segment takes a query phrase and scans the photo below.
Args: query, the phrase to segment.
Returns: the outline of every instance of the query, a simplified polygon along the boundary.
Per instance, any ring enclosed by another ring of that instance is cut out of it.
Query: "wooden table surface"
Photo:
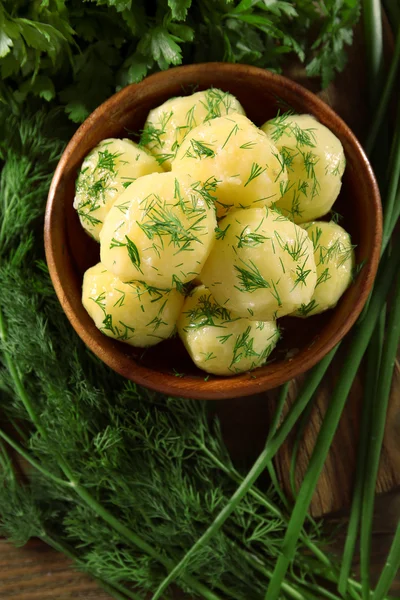
[[[110,596],[98,588],[97,584],[89,577],[73,569],[70,560],[55,551],[39,540],[31,540],[24,548],[16,548],[4,540],[0,538],[0,600],[110,600]],[[394,530],[400,517],[400,490],[377,496],[372,551],[371,573],[372,581],[376,580],[383,565],[391,542]],[[328,520],[333,527],[346,522],[346,514],[342,513]],[[400,597],[400,577],[399,575],[390,593],[394,597]],[[339,553],[343,546],[344,535],[345,529],[336,539],[335,550]],[[356,573],[358,564],[356,556],[355,567]]]
[[[31,540],[24,548],[15,548],[5,540],[0,539],[0,600],[68,600],[73,599],[92,600],[105,600],[110,598],[108,594],[99,589],[96,583],[87,576],[72,569],[70,561],[38,540]],[[312,513],[317,516],[349,505],[354,471],[356,444],[362,386],[362,377],[356,381],[331,452],[323,472],[311,507]],[[322,97],[351,125],[356,134],[362,133],[365,125],[366,113],[364,69],[360,65],[360,57],[364,56],[362,34],[359,28],[348,67],[335,84],[322,93]],[[234,438],[235,426],[242,432],[246,425],[251,429],[256,422],[257,432],[252,429],[253,441],[246,458],[253,458],[265,436],[265,427],[273,402],[267,403],[253,398],[230,402],[229,407],[220,402],[218,412],[228,432],[226,442],[230,446],[229,431]],[[378,487],[378,491],[393,489],[400,484],[400,445],[398,431],[400,424],[400,370],[397,366],[391,401]],[[400,517],[400,489],[387,494],[382,494],[377,498],[374,528],[372,564],[371,569],[373,580],[377,576],[384,562],[395,528]],[[320,397],[310,420],[307,443],[303,445],[299,458],[300,468],[295,479],[301,480],[320,425],[324,409],[329,401],[329,393],[336,375],[334,365],[320,393]],[[288,471],[290,444],[284,447],[277,458],[276,465],[284,489],[289,492]],[[302,69],[295,65],[287,74],[315,92],[319,83],[306,80]],[[336,516],[327,520],[334,525],[346,522],[346,508]],[[340,553],[343,543],[345,528],[343,534],[335,536],[335,549]],[[400,597],[400,577],[392,589],[392,596]],[[254,411],[253,418],[249,420],[248,414]]]

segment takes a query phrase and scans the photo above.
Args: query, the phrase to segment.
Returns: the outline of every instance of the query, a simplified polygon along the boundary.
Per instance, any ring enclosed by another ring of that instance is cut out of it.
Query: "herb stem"
[[[385,213],[383,232],[383,238],[386,239],[390,238],[389,232],[392,228],[393,218],[393,214],[400,176],[400,105],[399,105],[396,118],[396,122],[394,140],[392,146],[392,154],[390,162],[390,176],[388,192],[387,194],[384,213]]]
[[[273,578],[265,596],[265,600],[276,600],[279,596],[281,585],[296,549],[296,545],[317,483],[336,430],[349,392],[355,376],[371,337],[379,315],[382,309],[400,261],[400,240],[393,257],[379,269],[378,279],[372,295],[367,317],[356,330],[350,346],[349,354],[352,358],[344,363],[341,377],[337,384],[333,393],[312,455],[290,519],[283,543],[282,554],[278,559],[275,568]]]
[[[247,551],[240,546],[236,546],[236,548],[244,559],[247,562],[253,566],[257,571],[265,576],[268,581],[272,575],[272,571],[263,565],[258,558],[259,557],[249,555]],[[310,595],[304,596],[302,592],[286,581],[285,581],[282,589],[287,595],[294,600],[310,600],[313,596]]]
[[[390,588],[400,568],[400,522],[397,526],[396,530],[385,564],[372,597],[372,600],[382,600],[386,599]]]
[[[383,346],[381,364],[379,371],[378,383],[375,398],[379,403],[379,409],[371,411],[371,417],[368,450],[366,463],[368,466],[365,475],[362,503],[361,536],[360,546],[362,575],[366,580],[363,586],[363,599],[368,598],[370,590],[369,583],[369,570],[375,491],[385,427],[387,410],[396,355],[400,339],[400,275],[398,275],[393,300],[393,306],[389,314],[387,332],[387,337]]]
[[[267,439],[267,443],[276,432],[277,429],[282,416],[283,411],[287,398],[288,392],[290,387],[291,381],[288,381],[281,387],[276,407],[273,418],[271,423],[270,428]]]
[[[258,502],[269,510],[272,515],[283,520],[287,520],[285,516],[279,508],[270,500],[256,487],[250,487],[248,493],[255,498]],[[243,477],[233,468],[229,468],[210,451],[203,442],[200,445],[204,453],[225,473],[232,478],[234,482],[240,485],[243,481]],[[304,544],[325,567],[332,570],[332,564],[329,558],[324,553],[308,536],[305,530],[302,534],[301,538]]]
[[[92,575],[97,584],[101,587],[111,596],[117,600],[141,600],[141,597],[127,588],[115,582],[111,583],[93,574]],[[45,543],[66,556],[78,566],[82,566],[81,560],[71,547],[64,542],[62,542],[53,535],[46,532],[39,538]]]
[[[368,65],[370,86],[370,103],[374,107],[378,93],[382,88],[381,84],[383,76],[383,42],[381,0],[363,0],[364,29],[365,33],[367,61]]]
[[[69,484],[80,498],[100,517],[132,544],[160,563],[168,570],[172,569],[172,562],[160,555],[154,548],[115,517],[96,500],[75,478],[68,464],[62,457],[58,456],[58,462],[61,469],[69,481],[69,483],[59,480],[64,484]],[[44,439],[48,436],[42,427],[21,380],[17,369],[9,353],[5,350],[4,355],[17,392],[27,411],[31,420]],[[200,594],[207,600],[220,600],[220,598],[205,586],[190,576],[184,575],[181,577],[193,590]],[[0,339],[6,342],[6,330],[3,315],[0,307]],[[53,481],[55,476],[52,476]]]
[[[380,98],[379,105],[374,116],[373,115],[370,131],[364,147],[368,155],[372,152],[376,142],[377,135],[381,127],[383,122],[396,78],[400,62],[400,27],[397,33],[394,52],[391,64],[384,88]]]
[[[199,549],[205,545],[222,526],[230,515],[234,511],[241,500],[252,487],[285,440],[292,427],[310,400],[324,375],[338,347],[337,346],[321,360],[311,372],[301,393],[292,406],[283,423],[261,453],[244,479],[225,506],[206,530],[164,580],[153,595],[152,600],[157,600],[172,581],[176,579],[188,563],[190,559]]]
[[[8,352],[4,349],[4,358],[18,394],[26,409],[31,420],[34,424],[40,434],[44,437],[47,437],[37,418],[28,396],[23,385],[17,368]],[[6,342],[7,338],[7,334],[3,314],[0,306],[0,340]]]
[[[395,227],[400,217],[400,191],[399,189],[393,210],[393,214],[392,216],[390,225],[388,227],[386,234],[384,234],[382,244],[382,252],[386,249],[389,242],[393,233]],[[400,143],[399,145],[399,153],[400,151]]]
[[[46,469],[37,461],[21,446],[9,436],[0,428],[0,437],[4,439],[7,443],[38,471],[58,485],[60,485],[68,487],[72,487],[71,482],[65,480],[58,477]]]
[[[382,311],[367,350],[366,363],[365,392],[361,412],[360,434],[352,502],[351,509],[341,567],[338,585],[339,592],[344,596],[347,590],[348,579],[350,574],[361,516],[363,496],[363,487],[367,466],[367,458],[369,439],[369,430],[376,393],[376,389],[379,366],[381,361],[381,355],[385,325],[385,310]],[[362,583],[369,580],[369,572],[365,572],[361,578]]]
[[[14,489],[16,484],[16,480],[12,462],[3,442],[0,439],[0,451],[1,449],[0,458],[0,463],[2,466],[4,474],[6,473]]]

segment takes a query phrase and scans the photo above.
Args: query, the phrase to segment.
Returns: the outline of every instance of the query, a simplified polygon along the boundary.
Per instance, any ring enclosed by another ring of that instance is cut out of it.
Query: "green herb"
[[[231,334],[233,333],[222,336],[217,336],[217,338],[221,344],[223,344],[227,342],[232,336],[234,334]]]
[[[206,203],[208,207],[214,207],[217,200],[216,195],[215,196],[218,186],[221,181],[216,179],[213,175],[204,182],[198,181],[192,184],[192,190],[200,195]]]
[[[251,326],[248,326],[244,332],[237,337],[233,350],[233,355],[232,360],[230,365],[230,369],[234,370],[234,365],[244,359],[251,357],[259,357],[259,353],[256,352],[253,347],[254,343],[254,338],[250,336],[251,330]]]
[[[204,107],[207,111],[204,121],[207,121],[222,116],[223,114],[227,114],[231,111],[232,97],[228,92],[224,92],[218,89],[212,88],[206,91],[205,100],[201,102]]]
[[[238,248],[249,247],[256,247],[264,243],[269,238],[263,235],[264,234],[257,233],[258,229],[262,226],[262,220],[254,232],[247,232],[248,227],[246,225],[245,227],[239,236],[235,236],[238,240],[237,246]]]
[[[242,149],[252,149],[256,144],[256,142],[252,141],[242,144],[239,148]]]
[[[255,263],[251,260],[247,263],[240,258],[240,262],[245,266],[234,265],[234,268],[237,273],[238,285],[234,287],[240,291],[251,293],[260,289],[269,289],[271,286],[269,282],[263,277]]]
[[[304,257],[308,258],[307,250],[308,248],[307,242],[308,236],[304,235],[298,227],[294,227],[295,238],[293,242],[284,241],[278,231],[274,230],[274,235],[281,249],[289,255],[293,261],[298,261]]]
[[[232,62],[250,63],[279,71],[285,55],[290,52],[304,61],[306,53],[314,58],[306,64],[310,75],[322,75],[324,88],[333,77],[336,70],[342,70],[346,62],[345,47],[352,42],[352,29],[359,17],[359,1],[346,0],[339,8],[334,0],[325,1],[323,13],[316,6],[299,3],[295,6],[286,0],[277,3],[241,2],[174,0],[150,3],[143,0],[94,0],[85,3],[75,0],[23,5],[12,0],[3,0],[1,7],[1,37],[0,65],[2,73],[1,96],[15,105],[24,102],[30,94],[49,102],[57,97],[73,121],[80,122],[95,108],[118,88],[137,82],[153,71],[182,63],[184,56],[187,63],[225,60]],[[209,92],[206,102],[210,118],[221,115],[221,105],[225,106],[228,96]],[[156,143],[157,132],[148,132]]]
[[[265,167],[263,168],[259,165],[256,163],[252,163],[251,170],[248,178],[244,186],[245,187],[264,172],[267,171]]]
[[[165,247],[172,245],[176,250],[176,254],[185,251],[193,251],[193,243],[202,243],[199,236],[204,235],[206,230],[203,221],[207,218],[207,214],[204,208],[194,205],[181,195],[179,184],[176,179],[175,190],[175,197],[178,201],[176,205],[181,207],[184,213],[188,223],[184,223],[176,210],[164,200],[153,194],[142,201],[143,209],[145,216],[143,220],[137,224],[149,240],[154,241],[152,248],[159,254]]]
[[[228,143],[232,135],[236,135],[239,130],[239,128],[237,124],[235,124],[229,134],[221,148],[222,149],[224,148],[227,143]]]
[[[216,237],[217,240],[224,239],[229,229],[230,225],[229,223],[225,228],[226,229],[221,229],[217,226],[215,229]]]
[[[200,159],[205,158],[212,158],[215,156],[215,152],[208,146],[212,145],[203,142],[198,141],[200,140],[190,139],[191,148],[188,148],[184,156],[190,158],[196,158]]]
[[[301,304],[301,305],[297,310],[297,311],[301,316],[306,317],[311,312],[315,309],[317,308],[318,304],[314,299],[307,304]]]
[[[270,134],[272,140],[276,143],[284,136],[293,137],[296,141],[296,147],[299,151],[303,151],[302,146],[315,147],[316,143],[316,137],[313,128],[302,128],[296,123],[293,124],[292,120],[293,112],[289,111],[283,114],[279,114],[268,122],[272,130]],[[289,156],[293,152],[292,149],[283,146],[283,148]]]
[[[134,243],[126,234],[125,236],[126,242],[122,242],[114,238],[113,237],[109,249],[124,247],[128,248],[127,249],[128,255],[133,265],[138,271],[142,273],[140,267],[141,261],[139,252],[136,245]]]
[[[307,256],[302,264],[297,264],[296,267],[296,278],[294,282],[294,289],[297,285],[301,284],[306,285],[306,280],[308,276],[312,271],[311,269],[307,269],[305,268],[308,258]],[[321,282],[318,277],[317,283],[316,285]]]
[[[316,283],[315,287],[318,287],[320,284],[325,283],[330,279],[331,279],[331,274],[330,276],[329,268],[325,268],[318,277]]]
[[[185,330],[195,329],[207,326],[222,327],[227,323],[232,321],[231,315],[229,310],[219,305],[213,301],[211,294],[207,294],[205,293],[199,297],[195,307],[189,311],[183,313],[187,316],[188,324]],[[221,323],[217,323],[216,321],[221,321]]]

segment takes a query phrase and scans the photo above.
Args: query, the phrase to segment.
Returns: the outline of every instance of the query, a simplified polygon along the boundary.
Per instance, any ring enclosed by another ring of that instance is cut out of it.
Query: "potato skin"
[[[145,145],[156,157],[165,170],[170,170],[172,162],[177,150],[187,134],[194,128],[206,121],[222,116],[235,113],[245,114],[240,102],[232,95],[216,88],[212,88],[208,90],[198,92],[188,96],[171,98],[158,107],[150,111],[145,124],[141,139],[141,143]]]
[[[264,124],[261,128],[275,144],[281,153],[288,170],[288,182],[284,193],[277,203],[277,207],[289,218],[297,223],[302,223],[317,219],[329,211],[337,198],[341,188],[341,181],[346,162],[342,145],[339,139],[326,127],[310,115],[287,115],[280,115]]]
[[[298,307],[309,302],[314,291],[316,280],[316,269],[312,243],[304,230],[273,209],[259,208],[238,210],[221,220],[217,232],[217,240],[201,273],[201,278],[219,304],[240,316],[256,320],[269,321],[293,312]]]
[[[174,333],[178,317],[185,298],[176,290],[160,290],[152,289],[140,282],[123,283],[100,263],[86,270],[83,281],[82,294],[82,301],[85,308],[95,323],[96,327],[106,335],[136,347],[145,347],[152,346],[169,337]]]
[[[215,240],[216,217],[214,207],[198,192],[192,189],[185,178],[178,178],[172,173],[157,173],[137,179],[121,196],[107,215],[100,237],[101,247],[101,260],[105,266],[123,281],[136,280],[143,280],[149,285],[161,288],[181,287],[199,274]]]
[[[82,225],[89,235],[98,241],[105,218],[114,202],[136,178],[155,172],[162,172],[163,170],[153,156],[130,140],[109,138],[99,143],[85,158],[76,182],[76,191],[74,201],[74,207],[77,211]]]
[[[218,305],[207,288],[203,285],[195,288],[186,299],[178,323],[178,333],[193,361],[201,370],[217,375],[228,376],[251,370],[265,363],[268,357],[274,348],[279,338],[279,331],[275,321],[256,321],[238,317],[228,310]]]
[[[334,307],[351,283],[353,270],[355,262],[354,250],[351,241],[350,235],[340,226],[334,222],[322,222],[316,221],[301,225],[306,231],[314,246],[314,255],[317,271],[317,282],[312,298],[308,304],[303,304],[292,316],[307,317],[318,314]]]
[[[282,190],[287,181],[287,173],[278,150],[265,134],[243,115],[235,114],[208,121],[192,130],[185,138],[178,150],[175,158],[172,163],[172,171],[178,175],[188,173],[193,183],[200,182],[203,186],[207,184],[215,200],[218,218],[223,217],[229,212],[242,208],[269,206],[280,199]]]

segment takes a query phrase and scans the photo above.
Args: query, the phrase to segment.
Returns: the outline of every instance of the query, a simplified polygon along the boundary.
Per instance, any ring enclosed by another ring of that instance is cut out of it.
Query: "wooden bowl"
[[[339,342],[355,322],[366,301],[376,273],[380,251],[382,220],[379,190],[371,167],[358,141],[343,121],[322,101],[302,87],[285,78],[255,67],[217,63],[209,63],[175,68],[149,77],[139,84],[129,86],[113,96],[92,113],[73,136],[61,158],[53,178],[48,198],[45,223],[45,247],[50,274],[60,302],[74,329],[91,350],[108,365],[123,376],[140,384],[167,394],[200,399],[217,399],[250,395],[278,386],[311,368]],[[259,125],[275,115],[278,110],[312,114],[333,131],[343,144],[347,162],[341,194],[334,207],[344,218],[342,224],[351,234],[356,250],[357,265],[365,261],[361,272],[333,310],[304,320],[288,317],[279,320],[283,335],[268,364],[251,372],[229,377],[209,376],[195,367],[179,340],[174,338],[147,350],[136,349],[107,337],[98,330],[81,303],[81,289],[83,272],[99,260],[99,245],[86,235],[73,208],[74,189],[78,170],[86,154],[103,139],[111,137],[133,137],[142,129],[149,110],[173,96],[189,94],[213,86],[230,92],[238,98],[250,119]]]

